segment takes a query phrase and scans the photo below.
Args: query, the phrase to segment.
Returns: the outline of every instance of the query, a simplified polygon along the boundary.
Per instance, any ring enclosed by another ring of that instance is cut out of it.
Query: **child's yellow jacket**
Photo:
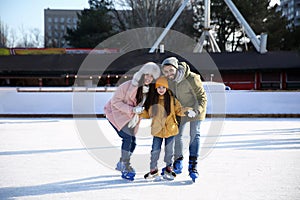
[[[148,111],[144,110],[142,114],[139,116],[142,118],[152,118],[151,130],[151,134],[154,136],[162,138],[168,138],[168,137],[177,135],[179,131],[178,127],[178,123],[176,118],[176,114],[178,116],[185,116],[184,112],[185,113],[190,108],[183,108],[178,100],[172,96],[171,99],[170,106],[171,104],[171,110],[170,114],[166,117],[167,113],[165,112],[164,105],[164,96],[160,96],[159,98],[158,105],[154,105],[150,107]],[[153,106],[158,106],[158,111],[156,116],[152,116],[152,110]],[[175,105],[174,103],[175,100]]]

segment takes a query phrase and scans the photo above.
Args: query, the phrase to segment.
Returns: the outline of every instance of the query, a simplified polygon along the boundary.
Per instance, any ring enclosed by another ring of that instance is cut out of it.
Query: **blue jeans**
[[[130,128],[126,125],[119,131],[117,129],[112,123],[110,123],[112,126],[116,131],[119,136],[120,137],[122,138],[122,142],[121,149],[122,150],[121,155],[121,159],[124,160],[130,159],[131,154],[132,154],[135,149],[136,145],[136,138],[134,134],[134,129]]]
[[[150,169],[157,169],[157,164],[160,154],[161,150],[161,146],[164,139],[165,139],[165,151],[164,162],[166,163],[166,167],[167,166],[171,165],[173,161],[172,161],[174,149],[174,136],[172,136],[168,138],[164,138],[156,137],[154,135],[152,145],[151,156]]]
[[[200,130],[201,120],[190,121],[190,133],[189,152],[189,156],[192,157],[197,157],[199,156],[200,142]],[[183,130],[188,122],[180,124],[179,129],[179,134],[175,136],[175,144],[174,149],[175,147],[174,155],[175,159],[179,158],[179,157],[183,156],[183,140],[182,138],[183,134]]]

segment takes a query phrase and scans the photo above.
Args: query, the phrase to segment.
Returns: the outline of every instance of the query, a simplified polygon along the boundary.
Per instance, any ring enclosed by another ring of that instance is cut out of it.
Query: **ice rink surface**
[[[187,159],[184,159],[184,166],[183,173],[177,176],[174,181],[146,181],[143,177],[144,171],[137,171],[136,179],[132,182],[120,179],[120,173],[96,159],[86,148],[80,137],[76,124],[73,119],[14,119],[1,118],[0,123],[0,199],[81,199],[122,200],[141,199],[200,200],[270,200],[293,200],[300,199],[300,118],[240,118],[242,119],[232,118],[225,119],[217,144],[210,147],[211,151],[207,156],[199,161],[199,177],[196,183],[192,183],[187,172]],[[107,148],[106,152],[120,149],[120,140],[104,118],[96,121],[106,134],[111,134],[112,146]],[[150,154],[151,136],[147,138],[137,138],[137,153]],[[210,129],[211,119],[207,119],[202,124],[201,142],[205,140],[207,130]],[[117,162],[118,155],[112,156],[113,164]],[[149,159],[145,157],[145,163],[149,163]]]

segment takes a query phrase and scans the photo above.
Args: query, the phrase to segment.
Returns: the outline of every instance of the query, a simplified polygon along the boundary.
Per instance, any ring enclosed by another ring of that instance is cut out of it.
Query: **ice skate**
[[[154,169],[156,170],[151,170],[151,171],[144,175],[144,178],[149,180],[158,178],[159,174],[158,173],[158,169]]]
[[[120,160],[117,164],[115,169],[118,171],[124,171],[126,167],[124,162],[121,161],[121,158]]]
[[[129,162],[125,162],[125,169],[121,171],[122,175],[120,176],[124,179],[133,181],[136,174],[135,170],[131,167]]]
[[[173,170],[171,166],[168,166],[162,169],[162,173],[161,174],[164,179],[169,180],[174,180],[174,179],[176,176],[176,174]]]
[[[174,161],[173,165],[173,169],[176,174],[178,174],[182,173],[183,166],[182,161],[183,163],[183,157],[182,156],[178,158]]]
[[[197,158],[195,157],[190,157],[188,169],[189,173],[189,175],[191,178],[193,182],[195,182],[199,175],[197,171]]]

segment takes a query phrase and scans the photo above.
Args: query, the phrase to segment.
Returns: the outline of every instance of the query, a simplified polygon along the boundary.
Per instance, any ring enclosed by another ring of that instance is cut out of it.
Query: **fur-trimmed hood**
[[[142,76],[142,75],[147,74],[151,74],[155,80],[156,79],[159,77],[160,77],[160,68],[156,63],[152,62],[147,62],[142,66],[140,70],[133,75],[132,84],[136,86],[138,86],[138,83]]]

